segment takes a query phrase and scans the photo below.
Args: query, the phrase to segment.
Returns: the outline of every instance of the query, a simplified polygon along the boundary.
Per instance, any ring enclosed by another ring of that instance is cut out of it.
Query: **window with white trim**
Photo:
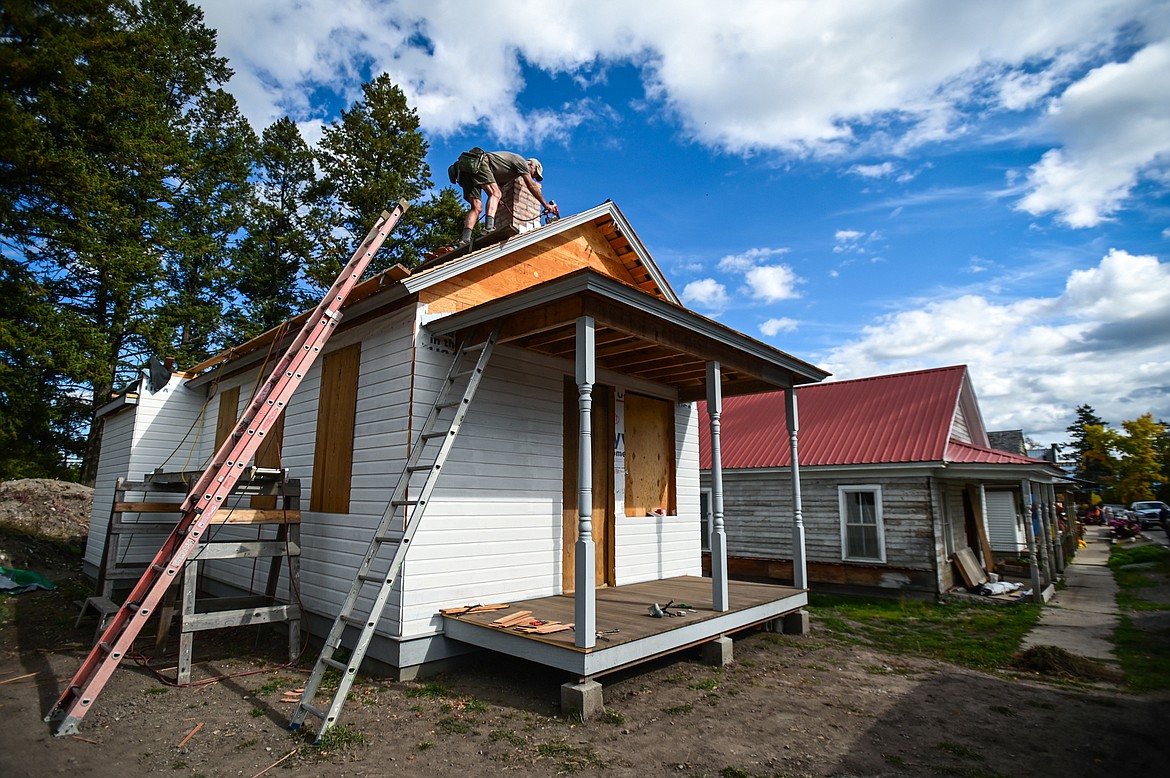
[[[841,523],[842,559],[849,561],[885,562],[884,535],[881,487],[877,485],[838,486]]]

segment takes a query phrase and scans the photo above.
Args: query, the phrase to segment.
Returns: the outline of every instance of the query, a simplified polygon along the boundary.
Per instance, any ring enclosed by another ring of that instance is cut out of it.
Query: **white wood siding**
[[[175,374],[165,387],[152,394],[141,381],[136,405],[106,418],[91,517],[91,524],[85,559],[87,565],[100,566],[115,483],[119,476],[139,480],[159,467],[174,470],[199,467],[207,455],[208,446],[196,434],[196,426],[205,401],[203,391],[188,389],[185,378]],[[130,543],[123,558],[127,561],[150,561],[158,551],[158,537],[138,539]],[[130,500],[141,499],[142,494],[127,494]],[[123,516],[128,521],[138,518],[133,513]]]
[[[105,418],[94,491],[86,550],[84,560],[87,566],[92,566],[91,572],[95,574],[101,563],[113,499],[116,478],[123,477],[128,473],[133,437],[135,406],[129,406]]]
[[[332,618],[339,610],[379,522],[404,461],[407,433],[405,419],[409,404],[410,362],[414,328],[414,308],[408,308],[381,320],[338,333],[330,339],[325,354],[361,341],[362,349],[357,390],[350,514],[309,512],[323,354],[318,358],[290,399],[286,411],[281,463],[289,472],[289,478],[300,478],[302,511],[300,597],[305,610]],[[263,585],[269,564],[268,559],[219,561],[204,575],[243,590]],[[378,631],[394,635],[398,629],[397,596],[392,596]],[[241,407],[247,400],[256,381],[255,371],[224,383],[224,388],[240,385]],[[217,539],[255,539],[255,528],[224,527],[217,531]],[[208,434],[214,437],[215,413],[209,408],[205,425]],[[358,605],[368,607],[370,598],[364,598]],[[276,530],[267,528],[265,538]]]
[[[439,607],[477,602],[505,602],[514,599],[559,593],[562,521],[562,381],[566,364],[543,359],[524,351],[499,346],[494,353],[431,500],[425,519],[414,539],[403,577],[405,596],[403,635],[432,633],[440,627]],[[421,346],[416,353],[416,429],[433,401],[452,355]]]

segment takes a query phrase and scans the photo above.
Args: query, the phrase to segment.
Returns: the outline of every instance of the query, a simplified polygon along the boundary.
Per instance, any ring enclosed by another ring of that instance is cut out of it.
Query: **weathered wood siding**
[[[806,555],[809,561],[842,563],[841,519],[838,486],[876,485],[881,487],[886,566],[932,570],[934,551],[929,484],[926,478],[875,478],[863,475],[847,479],[836,476],[829,478],[818,477],[814,472],[802,471],[801,483]],[[793,513],[790,476],[787,471],[728,470],[723,473],[725,522],[729,555],[764,558],[791,559]],[[703,488],[710,488],[710,473],[703,473]]]

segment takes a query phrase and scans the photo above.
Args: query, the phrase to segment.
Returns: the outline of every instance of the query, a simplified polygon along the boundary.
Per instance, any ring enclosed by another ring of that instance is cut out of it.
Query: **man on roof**
[[[541,163],[535,158],[526,159],[516,153],[505,151],[484,152],[477,148],[462,154],[457,162],[449,167],[449,176],[451,183],[462,187],[464,199],[470,204],[460,242],[460,246],[470,244],[471,234],[481,212],[485,211],[485,233],[494,231],[496,210],[501,198],[501,186],[520,178],[546,211],[560,216],[556,204],[545,199],[542,190],[543,171]],[[487,191],[488,197],[485,210],[481,197],[481,190]]]

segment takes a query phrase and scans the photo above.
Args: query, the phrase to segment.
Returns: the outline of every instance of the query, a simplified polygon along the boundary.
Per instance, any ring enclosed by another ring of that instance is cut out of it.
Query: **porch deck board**
[[[585,675],[594,675],[658,657],[783,615],[807,605],[807,591],[791,587],[738,581],[729,581],[730,611],[721,613],[712,608],[712,583],[710,578],[686,576],[606,588],[596,590],[596,627],[603,635],[592,648],[577,648],[573,630],[541,635],[492,626],[490,622],[525,609],[532,611],[531,620],[574,622],[574,596],[561,595],[510,602],[507,609],[444,617],[445,631],[450,638]],[[664,606],[671,601],[691,606],[685,616],[655,618],[649,615],[649,607],[654,603]]]

